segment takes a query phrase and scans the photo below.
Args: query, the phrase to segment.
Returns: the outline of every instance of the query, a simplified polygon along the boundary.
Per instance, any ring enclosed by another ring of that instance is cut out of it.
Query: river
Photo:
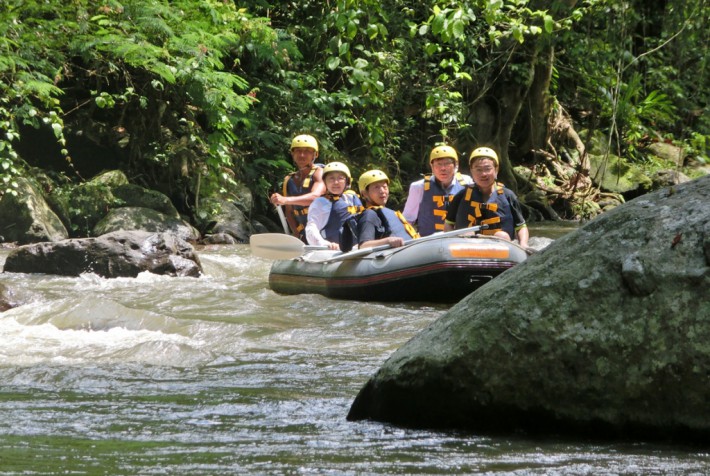
[[[2,273],[0,281],[22,305],[0,314],[0,475],[188,474],[193,475],[239,474],[292,475],[476,474],[523,475],[709,474],[710,451],[639,442],[612,443],[491,436],[464,433],[404,429],[376,422],[347,422],[345,416],[358,390],[393,351],[447,310],[445,305],[364,303],[332,300],[318,296],[278,296],[267,288],[269,261],[251,256],[248,245],[235,245],[200,250],[205,276],[198,278],[172,278],[146,274],[134,279],[104,279],[89,274],[78,278]],[[0,250],[1,267],[9,250]]]

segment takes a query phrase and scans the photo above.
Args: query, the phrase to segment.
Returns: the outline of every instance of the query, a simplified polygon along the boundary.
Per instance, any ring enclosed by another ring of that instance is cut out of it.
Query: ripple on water
[[[472,434],[404,429],[369,421],[350,423],[344,419],[358,390],[393,351],[447,310],[445,306],[338,301],[312,295],[282,296],[269,291],[267,280],[270,261],[252,258],[244,245],[200,252],[205,274],[202,278],[172,278],[143,274],[136,278],[109,280],[88,274],[78,278],[0,274],[0,282],[9,285],[23,305],[0,314],[0,473],[155,474],[500,474],[532,475],[647,474],[706,474],[710,468],[708,452],[643,444],[631,445],[484,437]]]

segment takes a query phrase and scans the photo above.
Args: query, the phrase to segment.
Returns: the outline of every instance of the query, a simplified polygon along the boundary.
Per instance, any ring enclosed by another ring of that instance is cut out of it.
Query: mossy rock
[[[614,155],[610,154],[605,156],[601,155],[589,155],[590,163],[590,175],[595,184],[599,186],[601,190],[615,193],[644,192],[652,189],[652,180],[647,176],[642,168],[629,163],[623,159]]]
[[[682,148],[665,142],[656,142],[648,145],[648,151],[655,156],[675,166],[683,167],[686,155]]]
[[[77,237],[91,236],[91,231],[98,222],[103,219],[107,212],[112,208],[120,206],[121,202],[113,193],[111,187],[101,182],[95,182],[91,181],[74,187],[64,192],[68,211],[72,229],[72,236]]]
[[[111,170],[109,171],[103,172],[93,177],[89,182],[95,184],[100,185],[104,185],[113,188],[130,183],[125,173],[119,170]]]
[[[93,236],[100,236],[109,233],[124,230],[137,230],[162,233],[166,232],[170,232],[184,240],[189,241],[196,241],[200,236],[199,231],[181,219],[165,215],[153,209],[140,207],[122,207],[113,209],[100,221],[95,226],[92,233]]]
[[[58,241],[68,237],[68,233],[59,217],[52,210],[45,199],[40,186],[34,180],[23,177],[16,177],[17,186],[16,193],[7,193],[0,197],[0,241],[15,242],[23,244],[47,241]]]
[[[150,208],[170,217],[177,218],[181,217],[169,197],[162,193],[154,190],[150,190],[134,184],[122,184],[112,190],[113,195],[124,203],[121,206]]]

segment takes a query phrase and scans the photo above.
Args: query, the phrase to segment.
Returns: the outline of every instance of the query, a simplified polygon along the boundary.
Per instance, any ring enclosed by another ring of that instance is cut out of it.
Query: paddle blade
[[[289,235],[277,233],[265,233],[261,234],[255,234],[250,237],[250,245],[252,253],[256,256],[268,259],[291,259],[302,255],[306,248],[305,244],[299,239]]]

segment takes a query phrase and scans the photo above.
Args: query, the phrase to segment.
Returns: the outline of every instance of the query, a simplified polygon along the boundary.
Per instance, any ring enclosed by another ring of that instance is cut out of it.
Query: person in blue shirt
[[[390,209],[385,206],[389,197],[389,179],[385,173],[379,170],[370,170],[361,175],[358,182],[360,193],[364,201],[365,209],[357,218],[357,242],[359,249],[384,245],[395,247],[403,246],[406,241],[420,237],[413,227],[400,212]]]

